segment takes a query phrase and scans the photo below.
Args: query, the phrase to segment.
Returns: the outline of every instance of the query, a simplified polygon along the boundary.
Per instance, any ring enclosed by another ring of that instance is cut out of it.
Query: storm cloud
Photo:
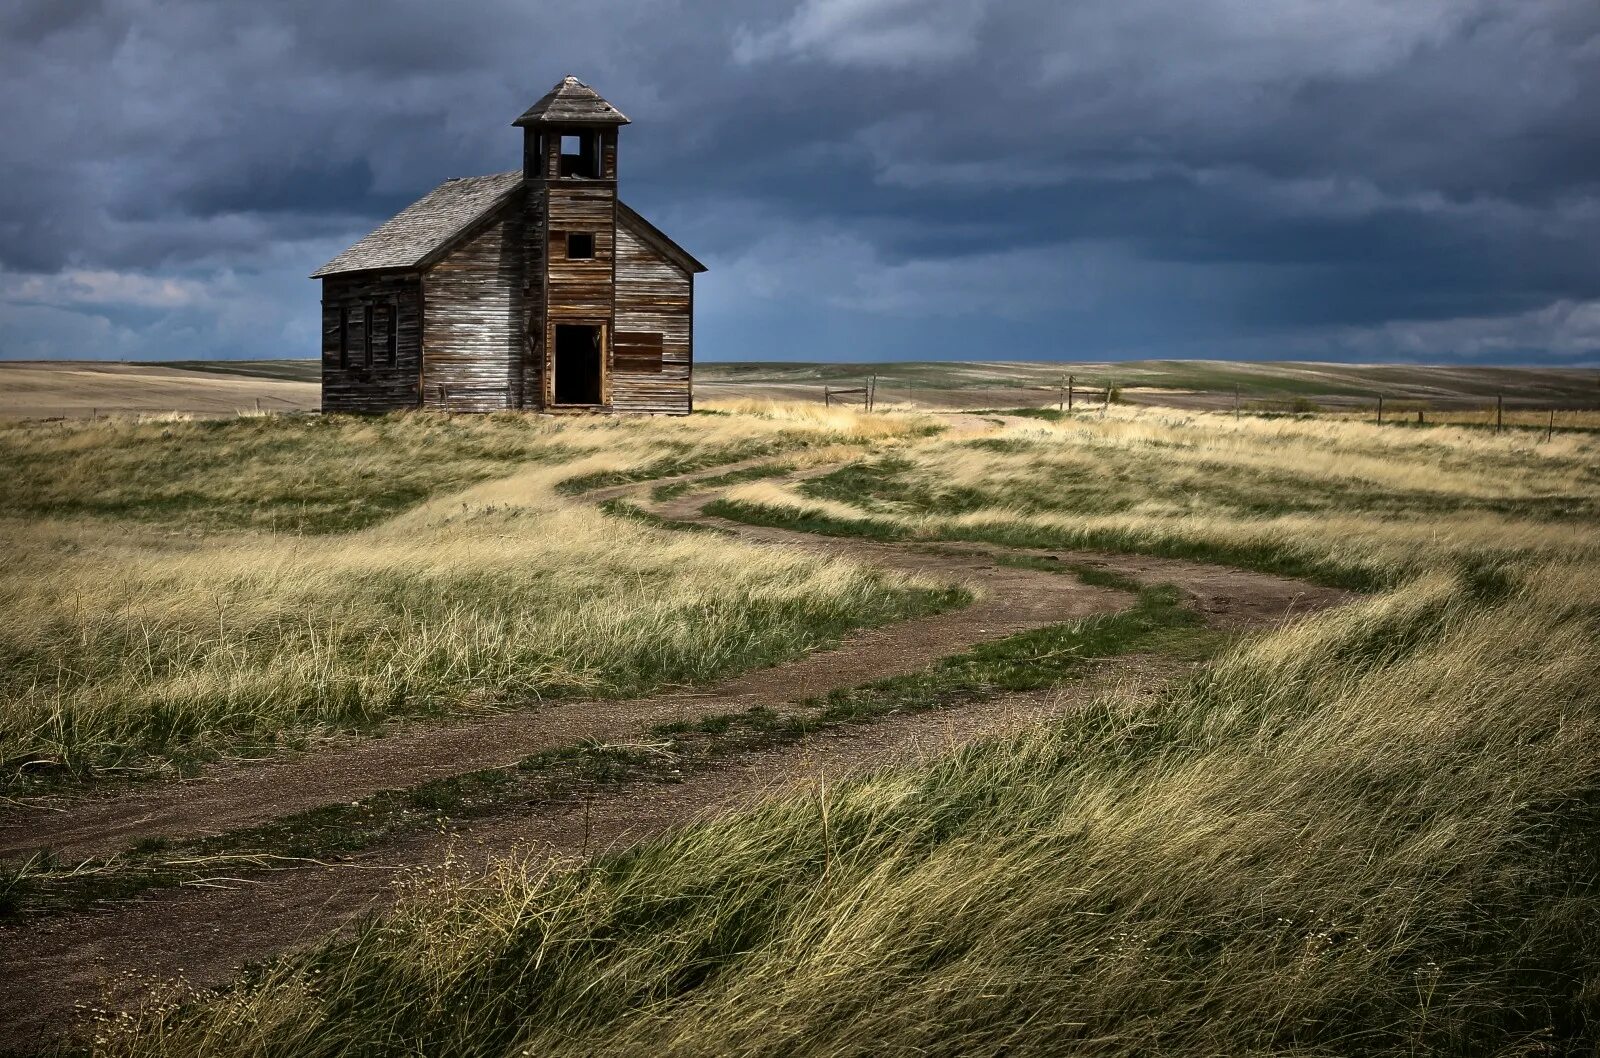
[[[587,80],[633,119],[621,141],[622,195],[712,267],[697,289],[699,352],[710,358],[1018,358],[1225,357],[1600,362],[1600,6],[1589,0],[1189,0],[1012,0],[801,0],[798,4],[356,0],[252,4],[110,0],[14,0],[0,11],[0,357],[192,358],[314,356],[318,289],[305,275],[442,178],[515,168],[521,144],[509,122],[567,72]]]

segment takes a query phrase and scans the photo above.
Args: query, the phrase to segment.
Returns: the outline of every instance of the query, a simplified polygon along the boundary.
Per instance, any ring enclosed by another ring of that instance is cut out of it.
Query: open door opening
[[[554,400],[555,405],[598,405],[602,403],[602,363],[603,357],[602,328],[597,325],[556,324],[555,329],[553,368]]]

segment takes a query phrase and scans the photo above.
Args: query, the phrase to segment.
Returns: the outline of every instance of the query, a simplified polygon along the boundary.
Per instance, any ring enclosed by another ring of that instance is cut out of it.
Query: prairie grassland
[[[1485,589],[1448,573],[1426,574],[1394,592],[1243,645],[1155,702],[1107,700],[1021,738],[786,798],[587,865],[551,871],[506,864],[485,878],[425,880],[407,906],[349,938],[277,963],[227,993],[144,1015],[102,1038],[106,1055],[827,1055],[1588,1053],[1600,1021],[1600,848],[1594,782],[1600,771],[1599,661],[1593,648],[1600,594],[1595,567],[1553,563],[1520,571],[1512,588]]]
[[[551,869],[506,862],[487,876],[423,878],[402,909],[308,953],[281,959],[224,993],[199,995],[109,1028],[96,1047],[102,1055],[540,1055],[1587,1054],[1600,1044],[1600,567],[1596,554],[1594,449],[1571,436],[1544,447],[1467,431],[1389,432],[1365,427],[1114,413],[1102,420],[1006,429],[979,441],[922,440],[813,483],[818,495],[754,482],[730,511],[844,532],[1037,537],[1160,551],[1180,544],[1274,569],[1290,557],[1325,574],[1384,587],[1365,601],[1243,641],[1153,700],[1110,697],[1020,737],[794,794],[592,862]]]
[[[732,491],[718,510],[736,517],[810,525],[827,531],[939,539],[979,539],[1021,546],[1110,548],[1218,560],[1365,588],[1391,586],[1443,562],[1472,567],[1511,559],[1594,558],[1600,551],[1600,438],[1577,434],[1558,435],[1549,442],[1524,434],[1499,436],[1466,429],[1394,430],[1363,423],[1288,419],[1234,419],[1227,415],[1116,408],[1060,421],[1025,421],[978,440],[936,439],[869,458],[798,487],[758,481]]]
[[[0,441],[26,468],[5,487],[6,566],[0,574],[0,760],[10,762],[6,782],[112,768],[137,769],[414,714],[496,707],[549,696],[618,695],[693,681],[794,655],[854,628],[956,603],[956,593],[846,564],[662,531],[613,518],[557,494],[561,479],[600,473],[652,474],[771,452],[830,447],[893,432],[889,422],[813,421],[764,412],[698,419],[554,423],[521,419],[243,420],[227,423],[110,423],[10,428]],[[276,508],[288,532],[262,532],[260,510]],[[290,506],[306,481],[319,491],[317,502]],[[902,419],[899,429],[920,432],[927,421]]]
[[[0,455],[10,472],[0,480],[0,510],[12,516],[99,518],[155,524],[184,531],[238,529],[315,533],[360,529],[435,495],[503,474],[524,463],[552,464],[602,452],[619,467],[655,475],[749,457],[922,433],[935,427],[928,419],[909,416],[812,415],[810,410],[747,401],[736,414],[686,419],[549,419],[511,414],[457,417],[417,413],[376,418],[245,416],[228,419],[193,419],[181,416],[123,417],[96,422],[0,423]]]

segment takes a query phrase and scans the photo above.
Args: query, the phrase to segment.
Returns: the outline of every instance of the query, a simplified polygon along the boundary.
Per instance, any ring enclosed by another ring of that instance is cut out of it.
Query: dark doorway
[[[555,328],[554,359],[554,403],[558,405],[597,405],[601,403],[602,377],[602,328],[596,325],[579,325],[557,324]]]

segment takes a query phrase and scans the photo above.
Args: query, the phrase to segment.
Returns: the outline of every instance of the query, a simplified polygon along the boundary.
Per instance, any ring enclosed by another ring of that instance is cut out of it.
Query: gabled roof
[[[312,279],[347,272],[418,267],[500,206],[522,186],[523,174],[517,171],[447,180],[313,273]]]
[[[552,123],[571,124],[628,124],[629,119],[585,83],[570,75],[556,85],[543,97],[519,117],[513,124],[517,126]]]
[[[708,269],[674,241],[635,211],[619,200],[617,204],[617,220],[620,225],[624,225],[645,242],[651,245],[681,267],[692,273],[704,273]]]
[[[504,204],[524,185],[521,171],[503,173],[447,180],[313,273],[312,278],[359,271],[420,268],[430,264]],[[682,268],[693,273],[708,271],[698,260],[621,200],[617,201],[617,221]]]

